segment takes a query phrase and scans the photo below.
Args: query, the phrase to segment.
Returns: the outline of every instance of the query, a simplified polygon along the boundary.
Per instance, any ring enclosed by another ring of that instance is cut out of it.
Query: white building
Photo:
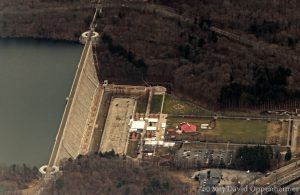
[[[154,123],[158,123],[158,118],[150,118],[149,117],[148,122]]]
[[[201,129],[208,129],[209,128],[209,124],[201,124]]]
[[[151,131],[156,131],[157,130],[156,126],[147,126],[146,130]]]
[[[143,130],[145,126],[145,121],[141,120],[139,121],[132,121],[131,125],[130,132],[135,132],[139,130]]]

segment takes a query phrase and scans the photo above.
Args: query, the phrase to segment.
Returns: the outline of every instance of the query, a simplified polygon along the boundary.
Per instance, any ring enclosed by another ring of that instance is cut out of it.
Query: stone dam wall
[[[61,136],[58,132],[55,144],[59,144],[56,152],[54,147],[51,158],[53,159],[51,164],[51,159],[49,165],[53,164],[58,165],[61,160],[67,158],[75,158],[81,153],[82,147],[85,131],[89,125],[89,118],[91,114],[96,97],[99,96],[100,90],[99,80],[97,76],[97,72],[95,67],[95,63],[93,57],[92,42],[87,42],[83,51],[76,75],[74,79],[73,85],[70,94],[68,102],[64,113],[59,132],[62,131]]]

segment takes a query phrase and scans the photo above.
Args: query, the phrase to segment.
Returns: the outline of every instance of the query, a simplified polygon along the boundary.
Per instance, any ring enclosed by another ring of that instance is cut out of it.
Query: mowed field
[[[152,100],[150,108],[150,113],[159,113],[161,110],[162,101],[163,97],[162,95],[153,95],[152,98]]]
[[[225,140],[225,141],[249,143],[263,143],[265,142],[268,123],[266,121],[252,120],[254,121],[240,120],[235,120],[221,119],[216,121],[216,126],[214,129],[208,130],[202,130],[202,135],[208,137],[213,136],[217,136]]]
[[[208,141],[217,142],[245,143],[249,143],[266,144],[264,143],[272,144],[276,144],[280,142],[270,143],[270,137],[268,136],[274,135],[275,129],[279,140],[284,140],[284,129],[285,125],[278,121],[273,121],[269,122],[260,120],[244,120],[222,119],[217,119],[214,124],[212,121],[212,129],[208,129],[206,130],[200,129],[200,125],[204,123],[210,123],[213,119],[189,118],[181,118],[169,117],[167,121],[167,128],[176,128],[180,122],[186,122],[197,125],[197,133],[190,133],[191,138],[195,139],[195,136],[197,136]],[[188,134],[184,134],[184,139],[188,138]]]
[[[164,102],[163,111],[164,114],[177,114],[196,115],[210,115],[214,114],[214,113],[204,109],[190,102],[181,99],[169,94],[166,94]]]

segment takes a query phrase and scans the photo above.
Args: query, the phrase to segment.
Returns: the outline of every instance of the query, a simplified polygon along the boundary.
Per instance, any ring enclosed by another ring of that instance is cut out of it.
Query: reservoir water
[[[19,164],[24,163],[39,166],[48,162],[66,102],[65,98],[68,96],[80,57],[83,46],[79,44],[53,41],[26,39],[0,39],[0,164]]]

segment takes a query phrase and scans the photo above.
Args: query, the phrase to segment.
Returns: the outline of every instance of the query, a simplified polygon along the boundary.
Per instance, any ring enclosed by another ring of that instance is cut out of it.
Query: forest
[[[53,177],[53,182],[48,182],[41,193],[46,195],[51,194],[68,194],[72,195],[77,194],[142,194],[146,195],[157,194],[186,194],[192,189],[188,183],[184,183],[165,167],[161,167],[156,164],[149,161],[134,161],[125,157],[118,155],[113,151],[102,153],[96,153],[84,156],[80,155],[75,159],[67,159],[63,161],[60,167],[60,173]],[[29,188],[28,192],[23,191],[26,194],[30,192],[30,188],[35,186],[43,178],[37,167],[31,167],[25,164],[19,165],[14,164],[10,166],[0,166],[0,194],[21,194],[21,191]]]
[[[228,85],[221,88],[219,99],[220,104],[223,105],[229,104],[230,106],[241,107],[245,107],[249,106],[254,105],[268,104],[269,102],[278,103],[284,102],[286,100],[294,97],[297,95],[287,90],[288,81],[287,80],[291,73],[291,69],[281,67],[277,67],[275,70],[271,70],[265,66],[258,66],[254,67],[253,74],[254,83],[249,85],[244,85],[237,83],[231,83]]]
[[[38,168],[34,166],[32,167],[25,164],[19,165],[13,164],[9,166],[3,164],[0,168],[0,192],[1,194],[7,191],[13,191],[27,188],[39,179],[39,172]]]
[[[124,159],[115,155],[114,152],[108,152],[103,154],[101,153],[88,156],[80,156],[74,160],[69,160],[64,163],[62,167],[63,172],[62,176],[58,177],[55,182],[51,184],[45,189],[44,194],[142,194],[146,195],[155,194],[186,194],[189,189],[189,185],[183,183],[173,176],[168,171],[161,167],[155,166],[151,163],[145,162],[138,163],[128,159]]]
[[[235,166],[239,169],[241,169],[253,171],[257,171],[264,172],[270,169],[271,167],[271,162],[273,159],[273,152],[271,147],[267,147],[259,146],[251,147],[245,146],[238,149],[236,156]],[[277,158],[281,157],[280,156],[279,154],[276,158]]]
[[[151,13],[141,10],[130,9],[126,7],[103,9],[102,13],[97,19],[96,31],[101,32],[105,35],[94,49],[98,58],[100,80],[108,80],[113,83],[146,85],[145,83],[166,86],[170,92],[176,95],[193,101],[205,107],[216,110],[283,109],[293,109],[300,106],[300,77],[299,56],[300,18],[299,13],[300,2],[296,0],[253,0],[249,1],[239,0],[154,0],[150,2],[167,7],[165,9],[178,14],[193,22],[187,22],[173,18],[165,18],[155,11]],[[87,30],[94,12],[89,0],[33,0],[29,2],[22,0],[2,0],[0,4],[0,9],[3,17],[0,17],[0,37],[28,37],[78,41],[80,34]],[[240,40],[249,40],[252,44],[248,45],[239,41],[233,40],[212,31],[212,26],[234,35]],[[18,17],[21,12],[22,17]]]
[[[275,1],[267,0],[246,2],[237,0],[187,1],[161,1],[157,0],[156,3],[171,7],[177,12],[191,19],[194,23],[188,24],[181,21],[162,18],[157,14],[142,13],[128,9],[108,10],[98,20],[99,30],[105,27],[104,31],[111,39],[115,47],[105,41],[97,47],[100,71],[103,77],[113,82],[127,82],[140,84],[144,81],[155,84],[171,85],[170,92],[186,98],[212,109],[238,109],[242,108],[257,109],[274,109],[282,108],[293,109],[299,105],[300,70],[295,60],[287,58],[285,54],[298,56],[299,46],[298,42],[300,23],[296,17],[298,15],[297,8],[299,1]],[[212,26],[215,26],[229,32],[233,33],[257,43],[258,47],[250,47],[218,35],[208,29]],[[137,65],[137,60],[144,63]],[[196,10],[204,10],[202,13]],[[132,60],[133,55],[136,60]]]

